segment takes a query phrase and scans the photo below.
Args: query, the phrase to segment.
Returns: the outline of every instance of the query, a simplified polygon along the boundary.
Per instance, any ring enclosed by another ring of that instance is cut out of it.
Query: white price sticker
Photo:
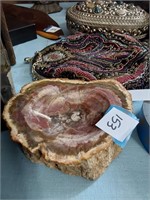
[[[44,29],[46,32],[54,33],[58,31],[59,29],[60,31],[60,28],[55,26],[49,26],[48,28]]]
[[[121,142],[122,142],[130,135],[133,130],[137,125],[139,122],[137,118],[132,117],[132,115],[129,115],[122,111],[122,110],[115,108],[117,107],[112,107],[104,116],[104,117],[99,120],[96,124],[96,126],[104,131],[110,135],[114,138]]]

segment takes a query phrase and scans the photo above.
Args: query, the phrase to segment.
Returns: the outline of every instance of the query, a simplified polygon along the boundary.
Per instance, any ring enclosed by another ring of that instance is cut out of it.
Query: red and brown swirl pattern
[[[86,34],[82,33],[77,33],[77,34],[68,36],[63,40],[55,44],[49,46],[42,50],[34,57],[32,65],[32,69],[33,79],[52,78],[59,78],[80,79],[88,81],[92,80],[101,79],[113,78],[117,80],[121,83],[128,89],[143,89],[149,87],[149,83],[148,76],[149,78],[148,61],[148,48],[143,45],[138,41],[132,37],[124,34],[105,35],[101,33]]]

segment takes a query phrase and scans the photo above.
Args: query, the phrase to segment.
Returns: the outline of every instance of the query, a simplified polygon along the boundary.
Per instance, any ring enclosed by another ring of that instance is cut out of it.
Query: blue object
[[[149,110],[150,108],[150,102],[144,102],[140,113],[139,114],[140,122],[137,127],[137,130],[139,138],[144,147],[149,154],[150,152],[150,126],[148,121],[150,114]]]

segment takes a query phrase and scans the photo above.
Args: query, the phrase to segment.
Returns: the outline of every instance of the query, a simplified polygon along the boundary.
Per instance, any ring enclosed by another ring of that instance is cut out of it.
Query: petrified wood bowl
[[[111,162],[121,151],[121,147],[115,144],[111,136],[95,126],[96,122],[102,117],[111,104],[119,105],[130,111],[132,110],[132,102],[131,97],[127,90],[118,82],[114,80],[102,80],[88,82],[82,81],[62,79],[45,79],[43,80],[33,82],[23,87],[20,93],[9,100],[4,110],[3,116],[11,130],[11,136],[12,140],[19,143],[22,147],[26,155],[34,162],[41,162],[50,167],[58,169],[65,173],[81,176],[91,180],[98,178],[105,170]]]

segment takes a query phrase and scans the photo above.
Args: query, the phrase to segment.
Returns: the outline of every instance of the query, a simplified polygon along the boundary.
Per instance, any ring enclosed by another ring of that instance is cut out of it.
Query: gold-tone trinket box
[[[139,6],[136,6],[130,3],[126,3],[119,1],[97,0],[93,1],[91,0],[87,0],[83,2],[79,2],[75,5],[69,8],[68,9],[66,15],[67,26],[71,33],[75,33],[81,31],[90,33],[98,31],[103,33],[107,32],[109,33],[116,32],[128,34],[135,37],[139,39],[145,38],[148,32],[149,20],[149,14]]]

